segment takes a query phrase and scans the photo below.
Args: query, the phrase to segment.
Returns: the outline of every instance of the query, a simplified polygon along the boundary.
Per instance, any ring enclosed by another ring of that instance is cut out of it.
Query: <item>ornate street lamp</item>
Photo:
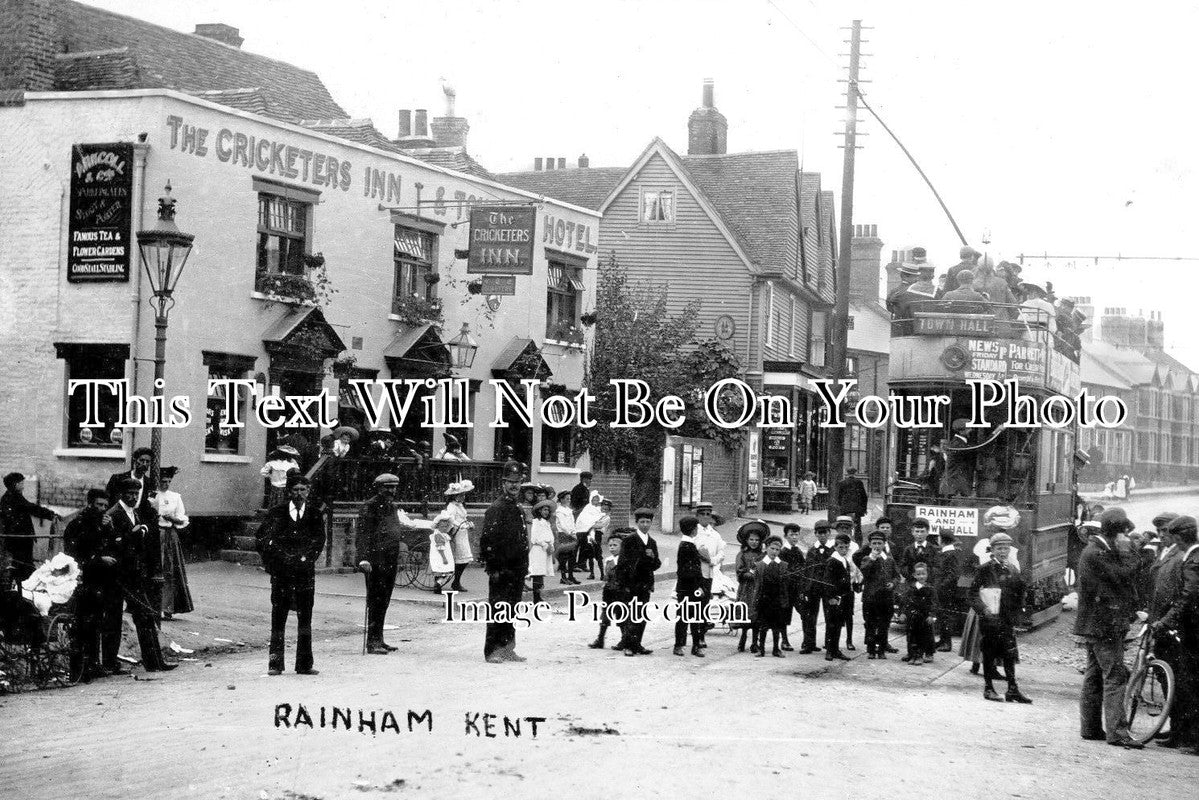
[[[458,336],[446,343],[453,354],[455,367],[461,369],[468,369],[472,366],[479,345],[470,335],[468,323],[464,323]]]
[[[180,231],[174,222],[176,201],[171,197],[171,187],[168,181],[164,196],[158,200],[157,222],[154,228],[137,232],[137,238],[141,261],[150,284],[152,295],[150,303],[155,313],[155,342],[154,397],[162,396],[165,371],[166,337],[169,313],[174,304],[173,293],[190,254],[194,236]],[[152,465],[151,473],[157,483],[159,476],[161,441],[161,427],[152,427],[151,432]]]

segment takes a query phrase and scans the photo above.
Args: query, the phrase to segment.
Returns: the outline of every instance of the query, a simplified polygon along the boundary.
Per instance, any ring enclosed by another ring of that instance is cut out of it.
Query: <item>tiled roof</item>
[[[467,152],[463,146],[455,147],[442,147],[423,149],[414,149],[406,151],[414,157],[431,164],[486,179],[494,179],[493,175]]]
[[[496,179],[508,185],[588,209],[598,210],[604,201],[628,171],[628,167],[588,168],[557,170],[513,172],[496,175]]]
[[[117,89],[144,88],[146,84],[138,67],[136,59],[126,46],[114,49],[57,54],[55,68],[55,89],[70,91],[80,91],[96,89]]]
[[[1158,366],[1139,352],[1130,348],[1118,347],[1102,341],[1090,341],[1083,344],[1082,351],[1102,364],[1107,371],[1124,380],[1131,387],[1151,385],[1158,372]]]
[[[1083,384],[1125,389],[1131,388],[1130,382],[1113,368],[1107,365],[1091,352],[1088,344],[1084,344],[1081,352],[1080,363],[1080,377]]]
[[[205,92],[241,89],[250,84],[261,92],[267,116],[289,121],[316,117],[343,118],[347,115],[333,99],[324,84],[314,73],[277,60],[258,55],[200,36],[179,31],[68,0],[60,0],[62,4],[61,31],[66,53],[125,49],[138,70],[138,85],[110,85],[101,81],[110,73],[111,61],[105,68],[83,73],[71,69],[64,77],[71,84],[88,82],[86,88],[100,89],[165,87],[200,96]],[[112,78],[123,83],[125,74],[122,69]],[[82,88],[76,84],[62,88]]]
[[[268,108],[266,96],[261,87],[238,89],[218,90],[192,93],[197,96],[212,102],[236,108],[240,110],[263,115],[268,115]]]
[[[751,260],[762,267],[785,268],[794,263],[797,256],[786,233],[797,225],[796,178],[799,166],[797,151],[777,151],[740,153],[711,156],[684,156],[680,158],[692,180],[722,217],[726,225],[735,231]]]

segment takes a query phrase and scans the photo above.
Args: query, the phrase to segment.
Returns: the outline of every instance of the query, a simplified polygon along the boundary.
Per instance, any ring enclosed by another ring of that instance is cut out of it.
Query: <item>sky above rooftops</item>
[[[1191,3],[1162,1],[1143,12],[1084,2],[973,4],[954,2],[893,3],[880,0],[770,0],[649,2],[616,0],[571,5],[551,0],[470,0],[440,4],[362,0],[352,3],[210,0],[171,5],[147,0],[91,0],[89,4],[190,32],[196,23],[224,22],[240,29],[245,49],[316,71],[351,116],[370,117],[386,136],[395,136],[397,109],[427,107],[431,117],[443,114],[442,77],[458,89],[457,113],[471,122],[469,150],[485,167],[498,172],[529,169],[535,156],[565,157],[571,165],[584,152],[595,166],[629,165],[655,135],[685,153],[687,116],[700,102],[702,79],[716,79],[716,106],[729,118],[729,151],[796,149],[840,201],[842,93],[847,32],[837,29],[857,16],[868,26],[863,91],[932,177],[971,244],[1001,259],[1043,253],[1081,258],[1025,259],[1025,277],[1053,281],[1059,295],[1091,295],[1096,305],[1163,311],[1169,351],[1199,369],[1199,316],[1189,308],[1199,262],[1096,262],[1090,256],[1199,256],[1193,236],[1199,153],[1187,140],[1195,122],[1187,84],[1199,71],[1199,51],[1192,45],[1199,12]],[[866,114],[857,166],[855,222],[878,224],[885,254],[921,243],[940,268],[956,263],[959,242],[930,192],[882,128]]]

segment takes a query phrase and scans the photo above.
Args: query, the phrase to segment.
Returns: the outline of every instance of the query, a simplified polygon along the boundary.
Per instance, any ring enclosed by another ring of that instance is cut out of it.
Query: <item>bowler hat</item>
[[[1105,536],[1115,536],[1132,530],[1134,526],[1131,522],[1122,508],[1112,508],[1103,512],[1100,517],[1100,525],[1101,533]]]

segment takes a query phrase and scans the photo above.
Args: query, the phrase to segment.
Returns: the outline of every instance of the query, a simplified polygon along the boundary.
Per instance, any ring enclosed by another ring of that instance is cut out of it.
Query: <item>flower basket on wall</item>
[[[316,298],[316,293],[312,283],[307,276],[284,273],[257,272],[255,280],[255,290],[263,294],[304,302],[314,302]]]
[[[398,317],[406,324],[415,325],[430,323],[440,325],[443,321],[443,315],[441,303],[436,299],[431,300],[414,295],[394,298],[392,313]]]

